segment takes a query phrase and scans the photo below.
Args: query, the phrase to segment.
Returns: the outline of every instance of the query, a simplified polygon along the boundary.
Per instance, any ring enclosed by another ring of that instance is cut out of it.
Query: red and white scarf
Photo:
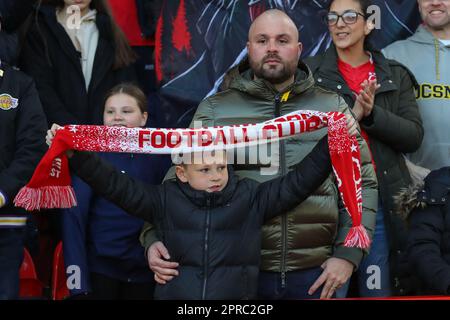
[[[193,129],[170,129],[136,128],[78,125],[69,125],[58,131],[49,149],[37,167],[30,182],[18,193],[14,201],[16,206],[23,207],[28,210],[38,210],[42,208],[68,208],[76,205],[76,199],[71,184],[68,160],[65,154],[67,150],[161,154],[166,154],[236,148],[271,142],[293,136],[305,132],[313,131],[327,126],[329,147],[333,171],[337,180],[338,188],[345,207],[352,219],[353,225],[345,241],[345,246],[365,248],[369,247],[370,240],[364,227],[361,223],[362,206],[360,153],[356,137],[348,134],[345,114],[337,112],[297,111],[281,117],[258,124],[223,126]]]

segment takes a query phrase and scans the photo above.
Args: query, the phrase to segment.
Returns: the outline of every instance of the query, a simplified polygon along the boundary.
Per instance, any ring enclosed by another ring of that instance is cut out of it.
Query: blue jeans
[[[24,228],[0,228],[0,300],[7,300],[18,299],[19,295],[19,271],[23,260],[24,242]]]
[[[258,298],[265,300],[274,300],[305,299],[319,299],[323,286],[319,287],[313,295],[309,295],[308,291],[310,288],[323,272],[323,268],[317,267],[303,270],[286,272],[285,277],[285,286],[282,288],[281,273],[277,272],[260,272],[259,277]]]
[[[381,201],[379,201],[376,216],[376,224],[369,255],[364,258],[361,262],[359,268],[356,272],[359,294],[360,297],[385,297],[392,296],[392,292],[390,276],[389,259],[389,247],[386,235],[386,230],[384,220],[384,214]],[[338,290],[336,294],[338,298],[346,298],[349,285],[349,280],[347,283]]]

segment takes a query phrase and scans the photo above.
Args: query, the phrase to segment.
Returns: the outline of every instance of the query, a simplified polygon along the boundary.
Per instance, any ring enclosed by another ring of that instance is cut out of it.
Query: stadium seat
[[[63,255],[63,251],[62,242],[59,242],[55,249],[53,260],[52,273],[52,300],[62,300],[68,298],[70,295],[69,291],[67,287],[66,280],[67,280],[66,275]]]
[[[33,260],[27,249],[25,247],[23,261],[19,273],[19,280],[20,278],[19,287],[19,297],[22,299],[39,298],[43,298],[42,291],[43,293],[43,285],[39,279],[38,279]]]

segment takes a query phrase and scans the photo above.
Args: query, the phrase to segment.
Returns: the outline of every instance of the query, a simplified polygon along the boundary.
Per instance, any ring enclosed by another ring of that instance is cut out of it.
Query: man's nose
[[[268,43],[268,51],[272,52],[277,51],[278,51],[278,47],[276,41],[277,40],[270,40]]]

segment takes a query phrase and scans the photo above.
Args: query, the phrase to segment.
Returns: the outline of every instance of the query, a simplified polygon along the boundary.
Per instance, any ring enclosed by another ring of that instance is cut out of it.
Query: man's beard
[[[297,67],[297,63],[287,63],[282,61],[282,60],[278,58],[276,59],[280,61],[280,65],[277,66],[277,69],[273,68],[264,68],[265,62],[269,58],[265,57],[260,64],[253,61],[249,58],[250,65],[253,72],[256,77],[266,80],[272,84],[279,84],[283,83],[289,79],[295,74]]]

